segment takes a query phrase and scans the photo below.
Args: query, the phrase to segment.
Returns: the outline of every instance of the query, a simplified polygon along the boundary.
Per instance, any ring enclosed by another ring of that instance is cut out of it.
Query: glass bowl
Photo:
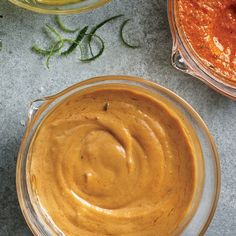
[[[35,236],[40,236],[61,235],[55,227],[45,216],[39,208],[36,200],[31,189],[29,170],[29,166],[27,162],[28,153],[31,142],[37,129],[49,112],[53,111],[56,105],[75,93],[78,93],[86,89],[98,86],[111,85],[123,85],[138,89],[142,89],[171,105],[176,113],[185,121],[189,130],[194,130],[194,140],[193,141],[195,153],[198,157],[196,164],[196,168],[197,184],[190,210],[180,227],[177,229],[178,235],[202,235],[207,229],[213,217],[217,205],[220,189],[220,166],[218,154],[212,137],[204,122],[194,109],[182,99],[169,90],[154,83],[140,78],[125,76],[105,76],[90,79],[79,83],[55,95],[36,100],[32,102],[28,113],[28,121],[25,134],[22,141],[17,161],[16,176],[16,183],[18,198],[22,212],[28,225]]]
[[[178,25],[177,14],[176,15],[177,9],[177,0],[168,0],[168,4],[167,8],[168,12],[168,17],[171,31],[173,40],[173,45],[172,49],[171,62],[176,69],[191,75],[199,79],[212,88],[218,92],[222,94],[235,100],[236,98],[236,87],[232,85],[228,84],[221,80],[219,75],[208,68],[201,60],[194,51],[190,45],[187,41],[185,36],[181,29]]]
[[[71,14],[80,13],[92,10],[101,6],[111,1],[112,0],[86,0],[79,2],[74,1],[75,3],[68,4],[62,5],[55,5],[55,6],[37,3],[35,0],[9,0],[9,1],[18,6],[35,12],[47,14]]]

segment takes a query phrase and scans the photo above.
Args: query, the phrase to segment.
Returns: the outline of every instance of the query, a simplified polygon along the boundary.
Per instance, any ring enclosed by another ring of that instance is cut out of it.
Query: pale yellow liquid
[[[56,5],[65,5],[75,3],[81,2],[84,0],[37,0],[38,3],[43,4],[55,6]]]

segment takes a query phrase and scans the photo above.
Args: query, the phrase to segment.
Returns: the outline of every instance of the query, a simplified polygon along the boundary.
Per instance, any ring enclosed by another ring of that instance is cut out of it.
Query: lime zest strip
[[[123,14],[119,14],[119,15],[114,16],[107,19],[100,23],[94,27],[92,29],[90,32],[87,41],[88,39],[88,43],[91,55],[93,55],[91,44],[92,38],[94,34],[95,34],[98,29],[99,29],[107,23],[123,16],[124,16]]]
[[[120,36],[121,40],[125,46],[126,46],[130,48],[134,48],[132,49],[136,48],[140,48],[140,45],[133,45],[127,42],[124,37],[124,28],[130,20],[131,19],[126,19],[128,20],[125,20],[122,24],[120,28]]]
[[[101,43],[101,47],[97,54],[95,55],[92,54],[92,57],[86,58],[80,58],[80,61],[85,62],[89,62],[94,60],[102,55],[105,49],[105,44],[103,39],[99,36],[95,34],[93,34],[91,39],[91,41],[93,37],[97,38],[100,42]]]
[[[88,26],[85,26],[78,34],[76,38],[69,48],[65,51],[62,52],[61,55],[66,56],[73,52],[81,41],[82,41],[85,36],[86,33],[88,29]]]
[[[60,16],[58,15],[56,15],[55,18],[55,22],[61,30],[67,33],[74,33],[78,31],[79,29],[80,28],[72,29],[71,29],[65,26],[61,20]]]

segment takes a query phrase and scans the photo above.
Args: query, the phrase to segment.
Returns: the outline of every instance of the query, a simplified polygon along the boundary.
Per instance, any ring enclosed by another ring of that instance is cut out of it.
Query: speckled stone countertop
[[[166,1],[156,0],[115,0],[106,6],[86,14],[69,16],[64,19],[69,26],[78,23],[82,26],[86,24],[93,25],[111,16],[122,13],[129,18],[133,19],[133,28],[130,36],[142,41],[142,48],[134,50],[125,48],[118,39],[118,23],[108,24],[101,32],[106,41],[106,50],[102,57],[91,63],[81,64],[75,55],[62,59],[52,59],[50,70],[45,69],[43,58],[32,53],[30,49],[31,45],[36,42],[43,42],[43,35],[41,29],[44,24],[52,21],[52,17],[33,13],[18,8],[4,0],[0,2],[0,12],[4,17],[0,22],[0,37],[3,42],[3,49],[0,55],[0,236],[23,236],[31,234],[23,218],[18,204],[15,187],[15,169],[18,149],[25,127],[26,116],[30,101],[48,95],[53,94],[77,82],[97,75],[120,74],[140,76],[158,83],[172,90],[182,97],[194,107],[206,122],[215,139],[221,159],[222,171],[222,183],[221,194],[217,210],[213,221],[208,230],[206,235],[217,236],[236,236],[236,103],[218,94],[196,79],[173,69],[170,64],[170,55],[172,43],[166,12]]]

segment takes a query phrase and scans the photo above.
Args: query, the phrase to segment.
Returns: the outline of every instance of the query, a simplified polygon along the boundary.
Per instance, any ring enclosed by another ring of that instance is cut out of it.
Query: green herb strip
[[[61,48],[61,47],[56,48],[54,47],[53,51],[52,49],[46,50],[41,48],[36,45],[35,44],[32,48],[32,52],[33,51],[38,54],[45,56],[46,56],[53,52],[54,53],[58,52]],[[59,43],[63,42],[61,40],[56,42],[52,45],[55,45],[56,43],[59,47]]]
[[[67,50],[62,52],[61,55],[66,56],[73,52],[81,41],[83,40],[84,36],[85,36],[88,29],[88,26],[85,26],[78,34],[75,40]]]
[[[103,54],[105,48],[105,44],[102,38],[97,35],[93,34],[92,38],[91,37],[91,41],[94,36],[96,38],[100,41],[101,45],[101,47],[99,51],[96,55],[92,55],[92,57],[88,58],[81,58],[80,61],[85,62],[89,62],[94,60],[99,57]]]
[[[64,40],[63,39],[59,32],[51,26],[48,24],[46,24],[47,29],[57,36],[60,41]]]
[[[80,29],[78,28],[74,29],[70,29],[65,26],[62,22],[58,14],[57,16],[56,14],[55,18],[55,22],[61,30],[67,33],[73,33],[78,31]]]
[[[58,52],[64,45],[64,41],[58,41],[56,42],[52,45],[49,55],[48,53],[48,56],[46,62],[46,66],[49,70],[49,62],[51,58],[55,53],[56,52]]]
[[[46,67],[49,68],[49,62],[52,56],[56,53],[60,51],[63,47],[65,42],[73,43],[77,43],[74,40],[65,38],[61,41],[57,41],[50,47],[52,48],[48,50],[42,49],[40,48],[36,45],[33,46],[32,49],[35,53],[45,56],[48,56],[46,62]]]
[[[92,40],[92,36],[96,33],[97,30],[107,23],[118,18],[123,16],[121,13],[120,15],[114,16],[110,18],[109,18],[106,20],[102,22],[96,26],[91,30],[89,34],[90,34],[90,42]]]
[[[93,56],[92,48],[91,47],[91,43],[93,35],[97,32],[96,31],[107,23],[123,16],[123,14],[119,14],[121,15],[112,16],[114,17],[109,18],[106,20],[98,24],[97,26],[93,27],[89,34],[87,41],[88,39],[89,50],[90,48],[90,52]]]
[[[132,45],[125,40],[124,38],[124,34],[123,30],[124,32],[124,28],[130,20],[130,19],[126,20],[122,23],[122,24],[120,28],[120,36],[121,40],[124,44],[125,45],[128,47],[133,48],[138,48],[141,46],[139,45]]]

